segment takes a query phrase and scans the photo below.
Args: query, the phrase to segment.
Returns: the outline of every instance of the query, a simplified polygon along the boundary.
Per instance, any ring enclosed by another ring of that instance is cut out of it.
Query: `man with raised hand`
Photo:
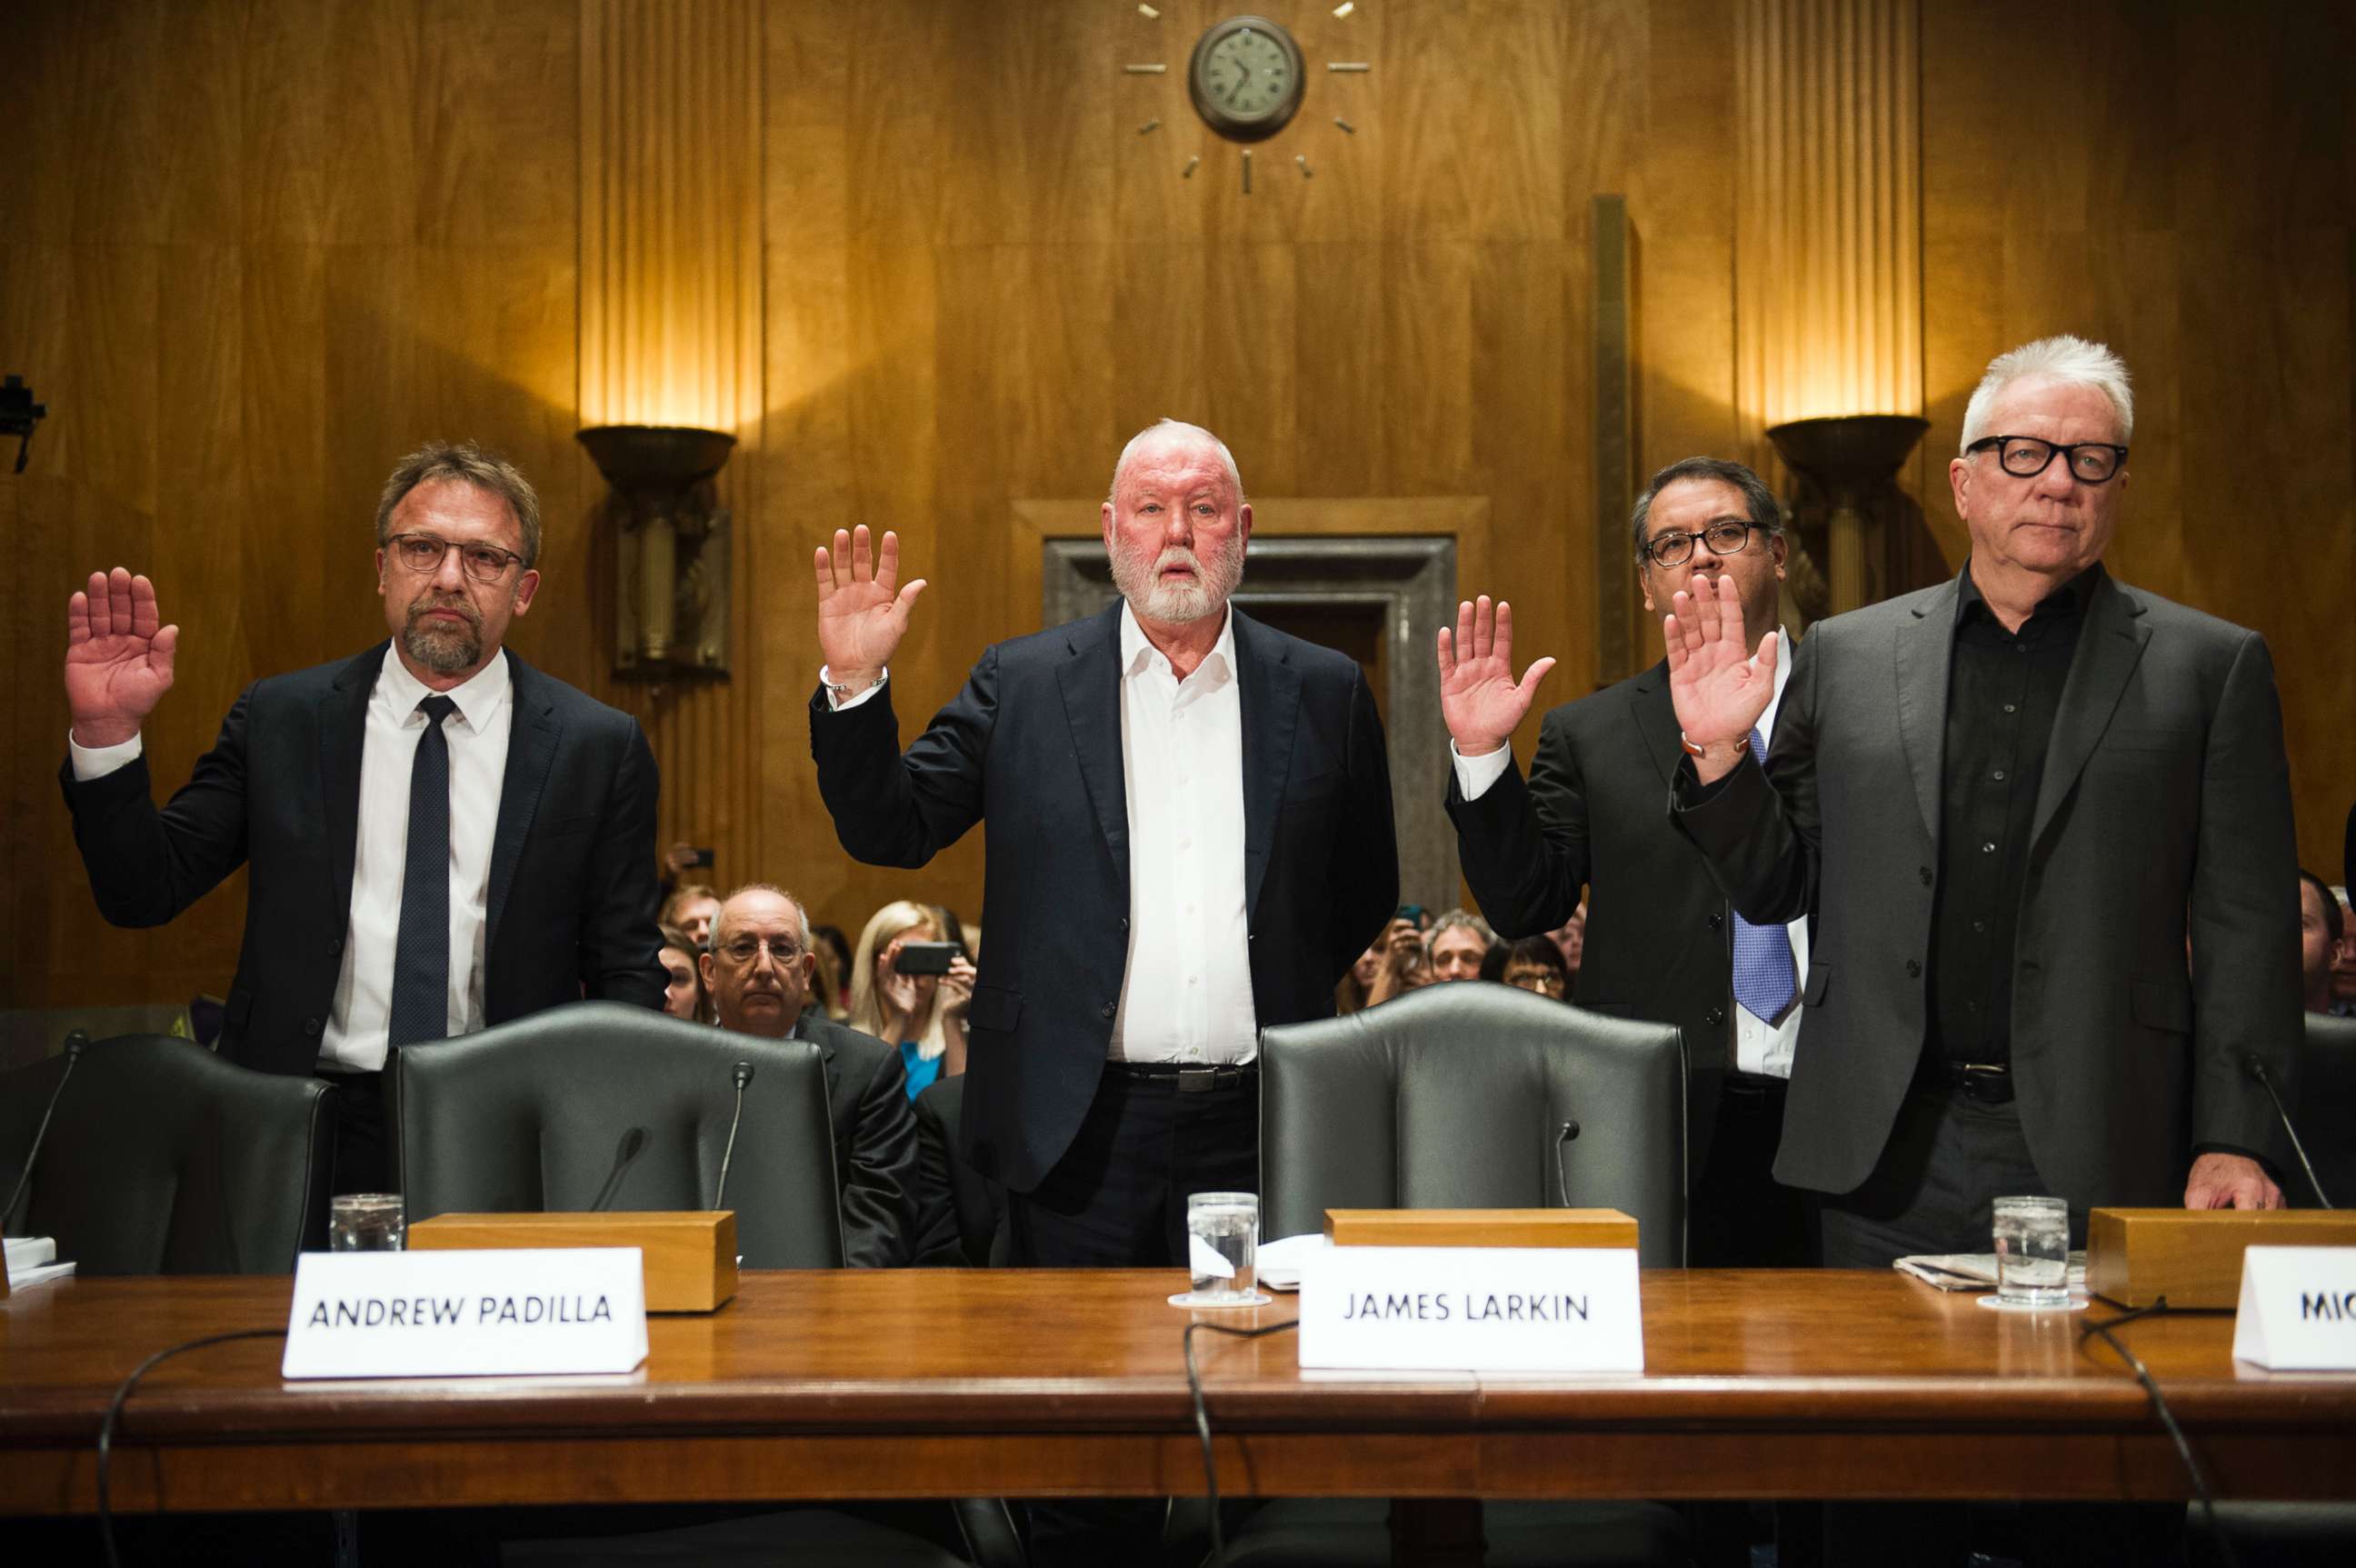
[[[382,1070],[399,1047],[468,1032],[586,995],[660,1007],[665,988],[655,918],[656,763],[635,720],[528,666],[502,646],[507,628],[534,603],[541,525],[536,493],[512,465],[470,444],[433,445],[405,457],[386,482],[376,515],[376,576],[391,638],[342,661],[257,681],[241,694],[189,780],[160,811],[154,802],[139,729],[171,685],[179,628],[163,624],[150,581],[117,567],[71,596],[64,673],[72,725],[60,780],[101,914],[118,927],[166,924],[243,864],[251,869],[243,946],[227,1002],[220,1053],[251,1069],[322,1075],[339,1084],[337,1192],[390,1190],[396,1173],[384,1129]]]

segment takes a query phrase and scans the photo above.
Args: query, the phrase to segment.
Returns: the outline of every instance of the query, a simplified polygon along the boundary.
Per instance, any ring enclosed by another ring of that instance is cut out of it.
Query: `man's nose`
[[[453,547],[444,550],[433,579],[436,589],[463,593],[466,582],[463,567],[463,555],[459,549]]]
[[[2069,455],[2057,450],[2037,478],[2033,489],[2036,492],[2059,499],[2067,499],[2080,484],[2071,466]]]

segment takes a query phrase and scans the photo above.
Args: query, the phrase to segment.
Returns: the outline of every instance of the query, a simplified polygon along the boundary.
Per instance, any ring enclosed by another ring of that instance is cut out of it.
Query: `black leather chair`
[[[753,1064],[724,1198],[736,1216],[738,1251],[749,1268],[841,1267],[843,1257],[822,1058],[810,1043],[758,1039],[613,1002],[584,1002],[546,1011],[464,1037],[404,1048],[397,1056],[395,1102],[402,1188],[411,1223],[446,1212],[585,1211],[605,1193],[607,1209],[687,1210],[712,1207],[735,1100],[734,1064]]]
[[[1605,1016],[1501,984],[1464,983],[1432,985],[1359,1014],[1264,1030],[1261,1041],[1262,1238],[1322,1231],[1325,1208],[1559,1207],[1558,1158],[1574,1204],[1618,1208],[1638,1219],[1640,1262],[1648,1267],[1682,1265],[1685,1254],[1685,1059],[1677,1028]],[[1564,1122],[1576,1121],[1578,1136],[1558,1143]]]
[[[162,1035],[132,1035],[89,1044],[61,1095],[12,1232],[55,1237],[60,1260],[71,1260],[80,1274],[288,1273],[300,1251],[326,1247],[334,1133],[330,1086],[315,1079],[253,1071],[222,1060],[191,1041]],[[59,1056],[0,1077],[0,1201],[14,1187],[67,1061]]]
[[[2356,1020],[2307,1014],[2298,1063],[2296,1101],[2290,1112],[2325,1194],[2337,1206],[2356,1205]],[[2293,1207],[2319,1207],[2319,1196],[2302,1170],[2290,1172],[2285,1186]]]
[[[1610,1017],[1495,983],[1438,983],[1352,1015],[1268,1029],[1260,1036],[1263,1238],[1322,1231],[1327,1208],[1559,1208],[1565,1186],[1575,1206],[1617,1208],[1639,1219],[1639,1260],[1646,1266],[1681,1265],[1685,1251],[1685,1057],[1678,1029]],[[1691,1534],[1677,1511],[1655,1502],[1488,1504],[1483,1511],[1487,1562],[1493,1564],[1672,1564],[1687,1560]],[[1235,1568],[1330,1568],[1389,1562],[1392,1533],[1382,1504],[1343,1499],[1280,1498],[1265,1505],[1230,1534],[1226,1562]],[[1576,1121],[1579,1135],[1560,1142],[1564,1122]]]

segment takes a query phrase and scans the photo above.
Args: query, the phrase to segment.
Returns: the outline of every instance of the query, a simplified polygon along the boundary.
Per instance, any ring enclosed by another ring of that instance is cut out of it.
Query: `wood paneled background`
[[[0,98],[20,116],[17,152],[0,163],[0,368],[25,375],[52,409],[27,475],[0,478],[0,526],[15,549],[0,603],[7,652],[0,1006],[177,998],[226,985],[243,912],[239,880],[161,932],[112,932],[94,916],[57,790],[62,603],[81,573],[119,561],[149,571],[183,633],[179,682],[147,732],[159,783],[176,785],[247,680],[352,651],[380,633],[366,537],[376,488],[397,456],[430,436],[471,435],[509,450],[543,489],[546,586],[513,640],[522,656],[641,714],[668,766],[663,833],[720,848],[720,879],[775,878],[847,928],[904,892],[973,907],[979,848],[965,844],[913,878],[847,865],[817,801],[802,709],[815,670],[809,550],[839,522],[898,527],[929,589],[894,673],[905,724],[946,700],[984,643],[1037,624],[1006,564],[1015,499],[1100,492],[1121,439],[1163,413],[1220,429],[1261,497],[1487,497],[1493,584],[1516,594],[1524,651],[1563,658],[1543,697],[1561,702],[1597,679],[1585,572],[1601,521],[1590,514],[1589,199],[1624,191],[1636,234],[1638,456],[1644,469],[1694,451],[1739,452],[1762,411],[1737,408],[1744,0],[1368,0],[1339,22],[1323,4],[1277,6],[1312,61],[1310,105],[1239,192],[1234,151],[1194,129],[1181,72],[1194,31],[1223,7],[1173,0],[1151,23],[1125,0],[348,0],[97,1],[0,10]],[[2142,392],[2132,499],[2115,560],[2128,577],[2267,632],[2284,678],[2305,858],[2329,868],[2356,774],[2356,463],[2351,22],[2337,6],[1942,3],[1920,8],[1922,406],[1933,423],[1915,478],[1945,546],[1960,553],[1943,475],[1971,381],[1994,351],[2051,329],[2106,337],[2135,366]],[[731,418],[744,444],[722,487],[737,517],[736,686],[695,697],[614,687],[595,539],[601,487],[572,433],[618,406],[649,418]],[[613,239],[626,210],[712,213],[713,259]],[[647,363],[599,323],[659,318],[679,278],[694,279],[698,315]],[[1398,735],[1394,767],[1440,781],[1438,737]],[[717,413],[654,406],[680,379],[714,390]],[[738,134],[736,83],[756,67],[757,123]],[[729,362],[680,365],[700,342]]]

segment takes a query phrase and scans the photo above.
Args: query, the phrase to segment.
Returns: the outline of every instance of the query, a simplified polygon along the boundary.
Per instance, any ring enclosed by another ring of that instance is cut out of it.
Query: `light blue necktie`
[[[1770,1025],[1779,1021],[1794,1004],[1797,993],[1796,968],[1787,929],[1783,924],[1755,925],[1735,913],[1732,943],[1732,992],[1739,1004]],[[1760,732],[1754,727],[1748,737],[1752,757],[1763,767],[1766,750]]]

